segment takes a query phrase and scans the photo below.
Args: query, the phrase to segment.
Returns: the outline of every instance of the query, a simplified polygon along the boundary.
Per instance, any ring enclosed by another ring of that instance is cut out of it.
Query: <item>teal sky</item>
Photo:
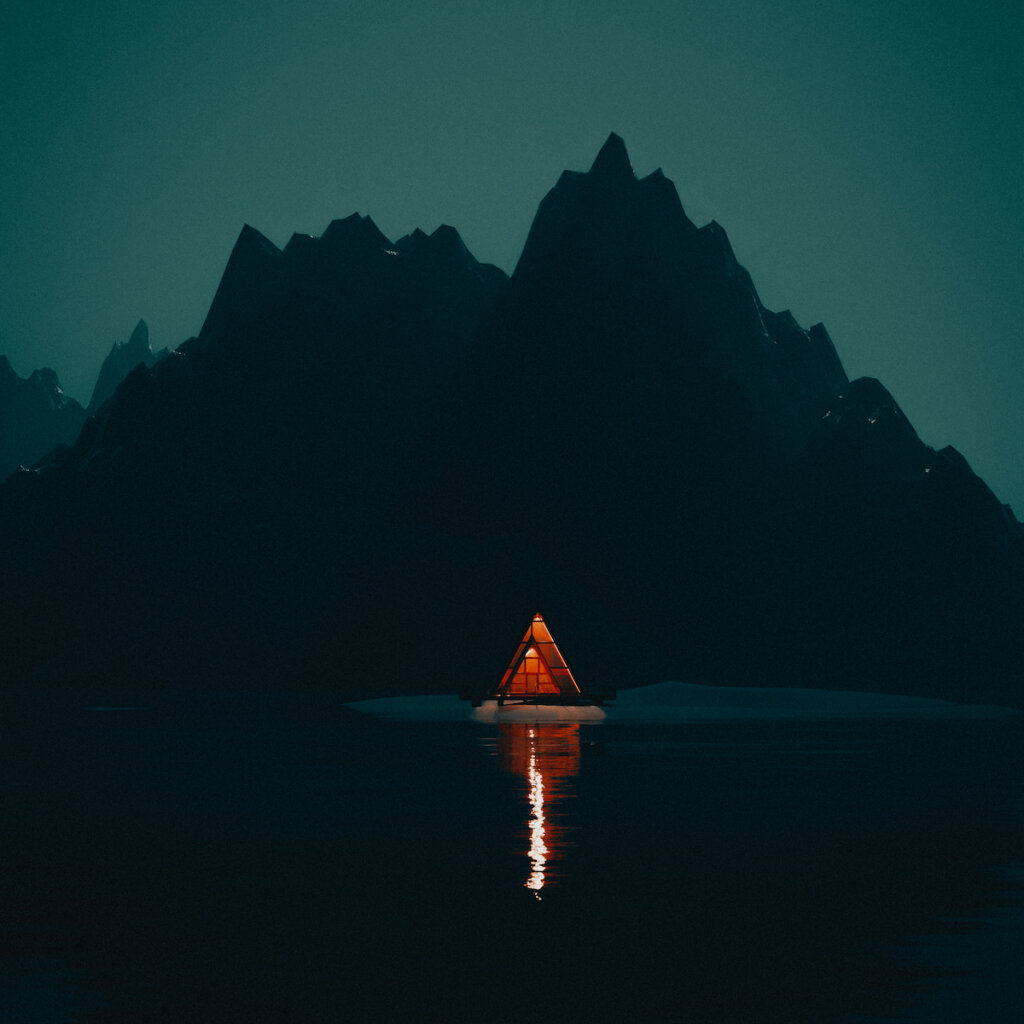
[[[720,221],[768,306],[791,309],[804,326],[824,320],[851,376],[876,375],[889,387],[927,443],[957,446],[1002,499],[1024,517],[1024,5],[1018,0],[721,0],[705,3],[396,0],[198,2],[17,0],[0,14],[0,221],[5,257],[0,283],[0,349],[22,375],[43,364],[56,368],[68,392],[86,404],[103,356],[145,316],[154,346],[175,346],[199,329],[236,235],[246,221],[283,246],[293,230],[318,234],[333,217],[368,212],[389,236],[453,223],[476,256],[511,272],[539,201],[564,168],[586,169],[610,130],[624,136],[639,175],[663,167],[694,221]]]

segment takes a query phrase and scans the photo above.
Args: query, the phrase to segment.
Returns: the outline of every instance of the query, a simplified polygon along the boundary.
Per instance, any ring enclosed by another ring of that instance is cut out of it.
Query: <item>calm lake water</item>
[[[21,713],[5,723],[0,760],[7,824],[0,846],[0,1020],[14,1024],[229,1021],[734,1022],[946,1021],[941,1006],[970,1005],[978,977],[956,973],[968,965],[990,969],[982,989],[994,997],[976,1021],[1018,1020],[1024,1003],[1015,974],[996,970],[1016,935],[1007,908],[1020,905],[1009,874],[1024,858],[1024,717],[1018,714],[860,697],[673,688],[646,699],[623,696],[604,723],[473,723],[441,701],[406,702],[404,718],[334,707],[75,708]]]

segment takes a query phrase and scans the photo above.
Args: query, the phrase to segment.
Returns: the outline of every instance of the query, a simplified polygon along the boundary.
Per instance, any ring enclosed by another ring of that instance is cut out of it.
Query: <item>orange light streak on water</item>
[[[569,837],[570,828],[564,823],[566,798],[572,795],[571,781],[580,773],[580,723],[526,723],[504,722],[499,725],[498,750],[502,768],[522,777],[525,783],[525,796],[530,809],[525,831],[530,869],[524,885],[539,898],[542,890],[551,883],[553,863],[562,860],[572,843]]]
[[[544,886],[548,849],[545,844],[544,787],[543,776],[537,768],[537,760],[533,742],[535,738],[534,730],[530,729],[531,746],[528,770],[529,798],[531,807],[529,856],[532,869],[525,886],[539,895]]]

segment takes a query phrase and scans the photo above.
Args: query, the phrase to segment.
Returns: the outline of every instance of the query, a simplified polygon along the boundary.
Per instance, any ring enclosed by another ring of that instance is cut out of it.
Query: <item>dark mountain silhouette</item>
[[[33,371],[28,378],[21,378],[13,369],[5,356],[0,356],[0,480],[5,479],[21,465],[32,465],[60,444],[68,444],[76,438],[86,417],[79,403],[62,393],[56,373],[51,369],[45,368]]]
[[[883,385],[868,379],[849,382],[826,330],[766,309],[719,225],[694,226],[661,171],[637,180],[622,140],[612,134],[587,174],[566,172],[543,201],[512,279],[473,259],[452,227],[389,241],[366,216],[334,221],[319,239],[296,234],[282,251],[249,226],[240,234],[201,332],[158,365],[134,369],[70,447],[0,488],[0,615],[16,629],[15,674],[37,685],[250,689],[322,686],[342,696],[407,691],[457,691],[503,669],[509,630],[540,608],[556,630],[581,682],[620,687],[670,677],[728,683],[877,689],[1019,703],[1024,571],[1022,527],[952,448],[937,453],[921,441]]]
[[[87,410],[88,415],[94,415],[100,407],[114,392],[116,388],[132,369],[141,364],[148,368],[170,353],[165,347],[155,354],[150,346],[148,326],[141,318],[126,343],[115,342],[101,367]]]

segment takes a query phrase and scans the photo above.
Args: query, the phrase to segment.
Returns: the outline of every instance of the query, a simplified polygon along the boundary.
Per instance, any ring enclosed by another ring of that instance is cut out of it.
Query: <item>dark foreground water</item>
[[[941,991],[971,992],[959,949],[991,949],[990,966],[1008,957],[1004,908],[1017,902],[1006,871],[1024,858],[1024,717],[816,707],[796,715],[757,695],[665,719],[626,710],[602,724],[491,724],[383,719],[338,707],[23,710],[4,723],[0,765],[6,827],[0,845],[0,1021],[12,1024],[244,1021],[775,1022],[945,1019]],[[1023,1003],[1016,974],[991,968],[977,1021],[1018,1020]],[[925,961],[914,954],[920,936],[948,934]]]

